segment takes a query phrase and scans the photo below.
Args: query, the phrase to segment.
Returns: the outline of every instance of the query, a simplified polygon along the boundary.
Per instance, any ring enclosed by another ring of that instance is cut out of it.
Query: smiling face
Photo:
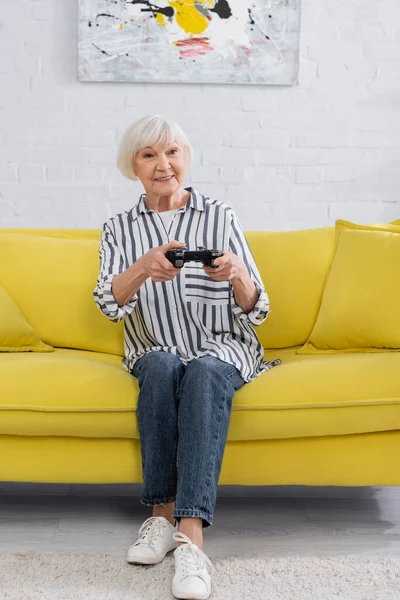
[[[133,166],[135,173],[148,193],[163,196],[168,196],[173,194],[183,185],[185,174],[185,170],[184,149],[182,144],[175,142],[172,143],[160,142],[148,147],[141,149],[136,156],[133,162]]]

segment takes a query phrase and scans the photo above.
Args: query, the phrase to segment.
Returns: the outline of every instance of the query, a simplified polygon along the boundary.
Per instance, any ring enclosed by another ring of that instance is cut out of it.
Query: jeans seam
[[[150,506],[158,506],[173,502],[175,501],[176,497],[170,496],[166,496],[166,497],[154,500],[149,499],[141,496],[140,500],[143,505]]]
[[[211,525],[213,519],[212,514],[209,510],[193,509],[178,509],[173,510],[172,516],[175,517],[180,517],[180,518],[188,516],[191,517],[203,518],[205,520]]]
[[[176,480],[175,476],[177,471],[176,466],[176,461],[178,445],[178,439],[176,439],[172,456],[172,463],[170,469],[170,477],[169,481],[170,489],[175,486],[175,482]]]
[[[234,370],[225,375],[225,378],[228,379],[237,372],[237,370],[235,367]]]
[[[210,464],[210,468],[206,485],[207,489],[207,493],[205,505],[209,513],[211,512],[208,504],[209,498],[209,492],[211,485],[212,474],[214,470],[215,466],[216,456],[219,442],[222,420],[222,416],[223,410],[227,396],[227,389],[225,384],[224,395],[223,400],[222,400],[219,413],[219,424],[215,439],[214,450]]]

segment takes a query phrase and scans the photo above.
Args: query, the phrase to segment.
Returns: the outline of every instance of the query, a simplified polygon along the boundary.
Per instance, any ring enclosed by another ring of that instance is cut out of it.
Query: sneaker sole
[[[175,589],[173,584],[172,588],[172,592],[175,598],[177,598],[181,600],[206,600],[210,597],[211,593],[211,590],[208,594],[207,592],[203,593],[199,592],[200,593],[190,593],[186,594],[184,593],[180,593]]]
[[[161,559],[159,559],[148,557],[138,558],[140,557],[129,559],[131,558],[127,558],[127,562],[130,564],[135,564],[150,565],[157,564],[163,561],[165,557],[164,555]]]

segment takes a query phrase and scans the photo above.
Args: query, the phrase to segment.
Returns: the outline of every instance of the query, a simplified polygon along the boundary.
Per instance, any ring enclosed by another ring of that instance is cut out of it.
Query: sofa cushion
[[[298,353],[337,353],[372,352],[400,350],[400,279],[399,275],[400,255],[400,227],[393,225],[359,225],[339,219],[336,223],[336,232],[333,261],[327,279],[317,320],[306,344]]]
[[[56,237],[17,233],[0,233],[0,282],[8,291],[20,308],[27,320],[43,341],[53,346],[98,351],[123,356],[123,322],[116,324],[105,318],[96,307],[93,296],[99,269],[99,239],[75,239],[67,237]]]
[[[320,356],[296,355],[296,348],[266,351],[265,359],[282,358],[282,365],[263,374],[237,391],[233,400],[233,410],[228,436],[228,441],[272,439],[353,434],[400,429],[400,354],[393,353]],[[108,354],[55,348],[55,352],[47,354],[18,353],[0,354],[0,380],[3,386],[0,401],[0,434],[27,436],[72,436],[102,438],[139,438],[136,414],[138,391],[137,379],[128,373],[123,366],[121,357]]]
[[[53,352],[54,348],[44,343],[26,320],[19,308],[11,297],[4,288],[0,284],[0,352],[24,352],[28,351],[37,352]]]
[[[311,332],[317,316],[324,288],[325,281],[332,259],[335,229],[332,227],[316,229],[281,232],[266,232],[260,231],[246,232],[246,236],[270,300],[270,313],[264,323],[257,328],[257,334],[264,348],[283,348],[304,344]]]

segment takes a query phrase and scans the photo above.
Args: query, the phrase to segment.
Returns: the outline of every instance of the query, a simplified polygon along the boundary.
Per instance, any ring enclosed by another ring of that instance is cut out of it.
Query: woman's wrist
[[[122,306],[128,303],[148,277],[145,267],[142,260],[143,257],[140,257],[127,269],[122,273],[113,278],[112,285],[112,291],[118,306]]]
[[[231,278],[232,285],[237,285],[245,283],[248,283],[249,279],[251,282],[251,279],[244,265],[242,265],[242,267],[238,270],[236,275],[235,276]]]
[[[234,294],[236,304],[247,313],[251,311],[257,302],[258,296],[258,291],[253,281],[246,270],[244,268],[235,278],[231,279],[231,282]]]

